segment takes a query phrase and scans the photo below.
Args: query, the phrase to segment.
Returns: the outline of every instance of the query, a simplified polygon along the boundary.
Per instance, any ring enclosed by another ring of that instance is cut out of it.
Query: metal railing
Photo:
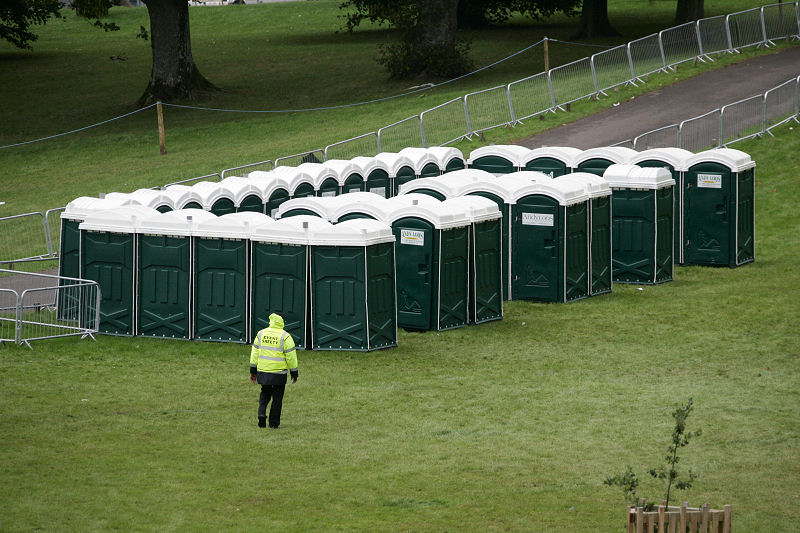
[[[220,173],[212,173],[205,175],[186,179],[169,183],[164,185],[161,189],[165,189],[170,186],[175,185],[185,185],[189,183],[199,182],[204,181],[209,181],[215,178],[215,181],[221,181],[222,177],[221,177]]]
[[[31,346],[31,342],[44,339],[71,336],[92,337],[98,330],[100,315],[100,291],[98,282],[38,273],[17,272],[0,268],[3,286],[0,290],[0,343],[9,342]]]
[[[0,218],[0,266],[5,265],[10,266],[15,262],[22,262],[48,260],[54,257],[50,236],[50,232],[44,215],[40,212],[34,212]]]
[[[220,174],[220,181],[228,177],[235,176],[248,178],[250,172],[261,170],[269,171],[275,168],[275,163],[271,160],[266,160],[260,162],[248,164],[223,170]],[[241,170],[247,170],[247,172],[237,172]]]
[[[679,143],[680,130],[678,124],[673,124],[646,133],[638,136],[633,139],[633,148],[638,151],[654,148],[676,147]]]

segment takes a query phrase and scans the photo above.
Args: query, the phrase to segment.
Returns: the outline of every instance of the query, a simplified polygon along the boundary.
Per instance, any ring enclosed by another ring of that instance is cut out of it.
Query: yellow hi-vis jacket
[[[278,374],[287,374],[290,370],[293,375],[297,375],[298,364],[295,346],[292,336],[282,329],[284,320],[274,313],[270,318],[270,327],[260,330],[254,340],[251,350],[250,364],[251,368],[255,367],[257,371]]]

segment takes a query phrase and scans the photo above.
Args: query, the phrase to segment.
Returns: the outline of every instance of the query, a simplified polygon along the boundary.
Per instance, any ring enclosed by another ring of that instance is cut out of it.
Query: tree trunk
[[[591,38],[599,36],[615,36],[620,34],[611,25],[608,16],[608,0],[584,0],[582,9],[581,20],[582,26],[578,33],[571,38],[577,39],[580,38]]]
[[[459,0],[419,0],[419,36],[424,48],[432,50],[440,49],[450,51],[455,49]]]
[[[194,62],[191,48],[188,6],[186,0],[144,0],[147,7],[150,20],[150,36],[152,52],[152,69],[148,86],[138,103],[144,105],[158,101],[183,101],[190,100],[201,91],[214,89],[213,85],[201,75]]]
[[[695,21],[704,18],[704,0],[678,0],[676,10],[675,24],[678,25],[688,22]]]

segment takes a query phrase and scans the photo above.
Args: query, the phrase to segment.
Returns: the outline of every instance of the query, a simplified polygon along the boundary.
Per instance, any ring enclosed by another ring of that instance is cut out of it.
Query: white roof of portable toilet
[[[510,178],[515,179],[524,179],[533,182],[543,181],[547,181],[552,180],[552,177],[549,175],[539,171],[520,171],[511,173],[498,177],[498,179],[506,179]]]
[[[128,196],[138,201],[141,205],[145,205],[149,207],[157,208],[161,206],[167,206],[171,209],[175,209],[174,200],[171,196],[166,194],[161,190],[156,190],[147,188],[143,188],[135,191]]]
[[[204,197],[196,190],[192,187],[178,184],[180,185],[172,185],[164,189],[163,193],[171,198],[175,209],[183,209],[185,205],[191,202],[195,202],[204,207]]]
[[[372,172],[378,169],[384,170],[387,174],[390,174],[390,169],[388,164],[383,160],[373,157],[359,156],[352,159],[350,161],[360,169],[360,174],[364,177],[365,181]]]
[[[438,159],[440,168],[444,170],[446,166],[451,160],[456,159],[466,162],[462,152],[458,149],[453,147],[432,146],[427,148],[427,150]]]
[[[396,177],[399,169],[406,166],[414,170],[414,162],[407,156],[403,154],[388,152],[383,152],[376,155],[375,158],[387,165],[390,177]]]
[[[413,163],[413,168],[418,176],[422,170],[427,164],[432,163],[439,165],[439,161],[437,157],[424,148],[409,147],[401,150],[399,153],[408,157]]]
[[[612,188],[658,189],[670,186],[674,186],[675,182],[670,171],[662,167],[640,167],[637,165],[612,165],[604,172],[604,178]]]
[[[527,155],[524,158],[520,166],[523,167],[531,161],[535,159],[546,157],[558,160],[564,162],[567,167],[573,167],[573,164],[576,157],[582,153],[582,150],[572,147],[547,146],[543,146],[529,151]]]
[[[409,194],[391,198],[386,201],[390,209],[385,220],[388,224],[405,217],[417,217],[428,221],[438,229],[445,229],[469,225],[471,221],[466,208],[451,205],[447,206],[442,202],[428,195],[416,194]]]
[[[262,176],[246,178],[252,183],[252,185],[260,190],[262,199],[266,202],[273,193],[277,190],[282,189],[287,191],[287,194],[290,191],[288,182],[284,178],[277,174],[264,172]]]
[[[322,163],[304,163],[296,167],[297,170],[306,174],[310,177],[315,189],[318,190],[324,181],[329,178],[334,178],[338,184],[339,180],[338,173],[333,168],[329,167]],[[290,181],[290,187],[291,185],[291,181],[287,176],[287,181]],[[278,167],[281,168],[293,168],[291,167]]]
[[[502,218],[502,215],[496,203],[487,198],[478,196],[459,196],[461,197],[450,198],[441,203],[444,205],[451,205],[463,209],[467,212],[471,222],[475,223]]]
[[[315,177],[318,171],[305,165],[317,165],[321,167],[319,164],[306,163],[298,167],[281,166],[271,171],[270,176],[274,178],[282,178],[285,182],[288,193],[293,194],[297,187],[304,183],[308,183],[312,185],[316,191],[317,187]],[[309,170],[315,170],[315,176],[311,174]]]
[[[273,219],[268,216],[261,213],[251,212],[242,212],[238,213],[231,213],[211,219],[202,220],[197,224],[192,233],[193,236],[238,239],[245,239],[249,237],[252,228],[273,222]]]
[[[120,233],[135,233],[142,221],[152,216],[161,214],[154,209],[146,206],[138,205],[129,205],[91,213],[87,215],[83,222],[79,225],[79,229],[83,230],[104,231]]]
[[[478,148],[470,153],[467,163],[471,165],[476,160],[481,157],[490,156],[496,156],[504,158],[510,161],[516,167],[524,166],[523,162],[531,150],[526,147],[518,145],[491,145]]]
[[[598,158],[609,160],[614,164],[622,164],[627,163],[633,157],[639,153],[630,148],[618,146],[612,147],[599,147],[586,150],[575,156],[573,163],[573,168],[585,161]]]
[[[330,213],[334,205],[329,201],[336,197],[305,197],[290,199],[282,203],[278,208],[276,219],[282,219],[287,212],[296,209],[303,209],[311,211],[317,214],[326,220],[331,220]]]
[[[331,159],[322,164],[328,169],[334,173],[340,186],[344,186],[346,179],[353,174],[357,174],[362,176],[363,179],[367,177],[362,175],[363,170],[358,165],[349,160]]]
[[[604,172],[603,178],[607,181],[610,187],[628,187],[628,175],[636,169],[641,168],[636,165],[628,164],[611,164]]]
[[[259,186],[254,181],[249,178],[233,177],[228,177],[221,181],[219,184],[225,188],[233,194],[234,205],[238,208],[241,204],[242,200],[248,196],[253,195],[257,196],[263,201],[263,189]]]
[[[203,205],[205,210],[210,210],[215,202],[220,199],[225,198],[234,201],[234,193],[219,182],[214,182],[204,181],[191,186],[203,199]]]
[[[139,205],[136,200],[132,199],[127,194],[115,199],[87,197],[80,197],[70,201],[60,215],[60,219],[83,220],[92,213],[129,205]]]
[[[181,209],[157,214],[142,220],[137,229],[138,233],[161,235],[188,236],[194,235],[195,228],[201,223],[211,220],[215,220],[219,217],[208,211],[193,209]]]
[[[379,220],[383,220],[388,212],[389,207],[386,203],[386,198],[377,194],[363,191],[357,191],[340,195],[333,198],[329,198],[332,206],[329,213],[331,221],[339,220],[341,217],[354,212],[359,212],[367,214],[374,217]]]
[[[395,238],[391,226],[384,222],[370,219],[352,219],[324,228],[319,229],[314,232],[312,238],[312,244],[342,246],[368,246],[381,243],[394,242]]]
[[[739,150],[727,148],[718,148],[698,153],[687,159],[683,162],[683,166],[678,170],[685,171],[695,164],[703,162],[715,162],[726,166],[733,172],[739,172],[747,170],[756,166],[755,162],[751,158],[749,154]]]
[[[553,178],[558,181],[572,181],[583,185],[590,198],[595,198],[607,196],[612,194],[611,188],[607,180],[604,178],[588,172],[576,172]]]
[[[628,161],[631,164],[637,164],[644,161],[651,160],[663,161],[669,164],[674,168],[678,170],[683,166],[683,162],[694,155],[691,151],[675,147],[668,147],[664,148],[655,148],[649,149],[639,152]]]
[[[512,189],[525,184],[530,184],[530,180],[520,180],[516,178],[512,180],[501,181],[505,176],[494,178],[482,180],[476,179],[464,184],[460,191],[460,195],[462,196],[477,192],[486,192],[491,193],[503,199],[504,203],[509,203],[511,196]],[[512,188],[510,186],[512,182],[517,185]]]
[[[550,180],[549,182],[534,182],[513,191],[510,203],[516,203],[522,198],[530,195],[537,194],[549,196],[555,199],[563,206],[567,206],[587,201],[589,196],[582,185],[578,183],[567,181]]]
[[[312,237],[315,232],[331,226],[330,222],[318,217],[307,215],[300,215],[291,217],[260,225],[251,228],[250,239],[254,241],[263,242],[303,245],[311,244]]]
[[[400,186],[399,194],[404,195],[420,189],[429,189],[438,192],[448,198],[462,195],[461,190],[467,184],[474,181],[492,180],[496,179],[494,175],[486,171],[479,169],[462,169],[438,176],[427,178],[421,178],[406,183]]]
[[[262,179],[274,175],[274,169],[267,171],[253,171],[248,174],[246,179]]]

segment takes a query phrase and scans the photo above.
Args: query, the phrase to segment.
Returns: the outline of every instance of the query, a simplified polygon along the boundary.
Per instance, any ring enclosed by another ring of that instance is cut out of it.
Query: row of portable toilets
[[[453,148],[407,149],[398,154],[289,167],[187,187],[108,194],[103,199],[79,197],[62,214],[61,275],[97,280],[102,287],[101,331],[116,334],[246,342],[265,324],[269,312],[279,312],[301,348],[369,350],[396,345],[398,327],[415,330],[441,330],[502,318],[502,300],[563,302],[610,292],[613,282],[654,284],[672,280],[674,263],[736,266],[753,260],[753,161],[743,152],[723,148],[695,154],[678,149],[636,151],[617,147],[581,151],[569,148],[527,149],[515,146],[489,146],[473,151],[467,161]],[[392,170],[384,181],[370,181],[366,169],[379,158]],[[415,173],[400,181],[389,160],[412,161]],[[340,169],[336,187],[325,188],[321,166]],[[267,183],[278,184],[284,193],[279,200],[263,195]],[[227,181],[238,194],[221,194]],[[222,198],[230,202],[224,210],[213,209]],[[248,202],[251,185],[261,192]],[[428,164],[430,176],[415,174]],[[287,184],[306,184],[305,191]]]

